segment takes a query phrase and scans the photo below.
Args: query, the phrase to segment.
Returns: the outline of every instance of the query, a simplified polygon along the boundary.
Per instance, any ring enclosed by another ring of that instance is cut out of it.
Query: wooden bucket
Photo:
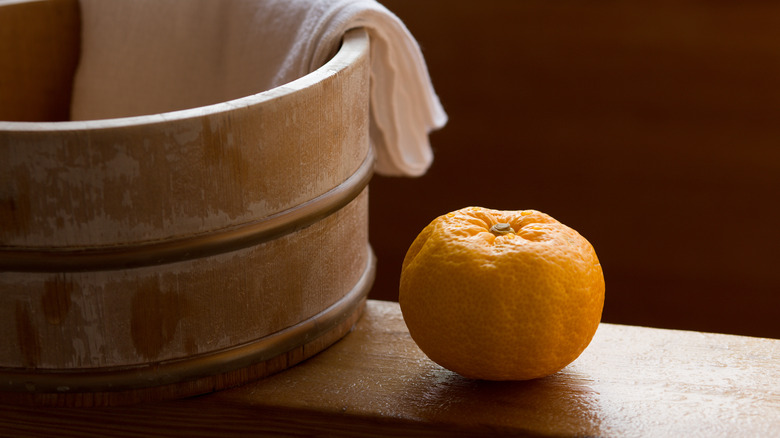
[[[365,30],[349,31],[335,57],[317,71],[284,86],[228,102],[162,114],[104,120],[49,122],[0,122],[0,401],[50,405],[112,405],[189,396],[241,384],[277,372],[319,352],[347,333],[359,316],[373,280],[375,262],[367,239],[367,186],[374,164],[368,138],[369,43]],[[8,115],[8,101],[1,103]]]

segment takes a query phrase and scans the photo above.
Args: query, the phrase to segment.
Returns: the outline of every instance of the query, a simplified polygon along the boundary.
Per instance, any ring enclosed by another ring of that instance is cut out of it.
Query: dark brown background
[[[594,245],[604,268],[607,290],[603,320],[609,322],[754,335],[780,338],[780,203],[780,3],[757,1],[617,1],[487,0],[479,2],[455,0],[385,0],[381,3],[399,15],[422,46],[435,87],[451,119],[446,127],[430,136],[436,159],[426,176],[415,179],[375,177],[371,184],[370,239],[380,261],[372,298],[396,300],[402,256],[416,235],[433,217],[471,204],[500,209],[540,209],[579,231]]]
[[[604,268],[607,292],[603,321],[780,338],[780,99],[780,3],[760,0],[601,0],[382,0],[385,5],[403,19],[422,47],[435,86],[450,117],[449,125],[430,136],[436,158],[428,174],[417,179],[375,177],[370,188],[370,239],[379,259],[377,279],[370,297],[395,301],[402,257],[417,233],[436,216],[471,204],[500,209],[539,209],[580,231],[594,245]],[[27,13],[48,19],[30,20],[25,35],[11,35],[0,26],[0,59],[26,59],[36,64],[3,63],[3,76],[17,79],[0,82],[0,119],[12,115],[33,120],[67,119],[67,102],[78,53],[78,9],[75,0],[60,0],[4,9],[3,20],[22,21]],[[41,56],[21,57],[15,37],[33,40]]]

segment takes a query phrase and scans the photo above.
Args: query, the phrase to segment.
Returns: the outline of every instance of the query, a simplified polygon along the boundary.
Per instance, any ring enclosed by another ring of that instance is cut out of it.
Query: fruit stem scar
[[[516,233],[509,223],[498,223],[491,226],[490,231],[491,232],[496,235],[503,235],[511,233]]]

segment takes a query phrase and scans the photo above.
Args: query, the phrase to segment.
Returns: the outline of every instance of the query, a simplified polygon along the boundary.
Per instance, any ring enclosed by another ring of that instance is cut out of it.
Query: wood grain
[[[212,368],[212,381],[201,373],[156,372],[166,364],[184,363],[193,358],[216,357],[243,346],[267,343],[273,335],[314,317],[350,294],[370,270],[373,281],[373,259],[367,237],[368,182],[373,170],[373,155],[368,141],[370,42],[364,29],[348,31],[337,54],[318,70],[275,89],[209,106],[146,116],[70,122],[0,122],[0,333],[6,341],[0,344],[0,389],[29,394],[17,398],[54,404],[108,404],[192,395],[267,374],[264,365],[242,373],[246,360],[230,369]],[[284,229],[266,238],[240,241],[238,246],[217,244],[217,250],[204,253],[186,242],[219,242],[239,230],[270,221]],[[47,256],[89,254],[135,254],[144,260],[105,265],[84,263],[65,267],[48,262]],[[309,355],[349,329],[349,323],[276,351],[285,367],[295,362],[286,355],[306,343]],[[31,268],[14,262],[20,252],[44,260]],[[154,252],[155,244],[170,244],[176,255],[172,260]],[[111,381],[116,373],[133,376],[131,380]],[[180,376],[181,389],[170,389],[176,376]],[[297,221],[301,210],[310,212],[305,222]],[[327,342],[314,342],[319,335],[332,335]],[[337,200],[336,207],[320,200]],[[272,356],[255,360],[273,362]],[[38,2],[21,2],[32,8]]]
[[[197,398],[120,408],[64,409],[42,410],[16,406],[3,406],[0,410],[0,430],[15,436],[42,436],[55,430],[59,436],[164,436],[221,437],[256,435],[289,436],[314,435],[361,436],[473,436],[499,435],[538,436],[671,436],[701,437],[770,436],[780,429],[780,340],[602,324],[590,346],[576,361],[554,376],[526,382],[492,382],[467,380],[434,364],[414,345],[405,326],[397,303],[369,301],[365,313],[353,332],[322,353],[294,367],[257,382]]]
[[[111,390],[93,389],[79,392],[33,391],[0,392],[0,404],[9,404],[46,407],[80,407],[121,406],[184,398],[238,386],[247,382],[263,378],[295,365],[328,347],[350,331],[363,312],[365,298],[359,296],[355,303],[347,303],[345,311],[340,315],[335,315],[335,324],[319,328],[318,333],[309,332],[303,341],[280,353],[266,354],[267,359],[259,358],[239,367],[220,367],[194,378],[184,379],[174,377],[175,383],[147,385],[132,389],[121,389],[107,385],[102,387]],[[139,373],[144,373],[142,368]],[[110,381],[110,377],[104,380]]]
[[[367,34],[356,35],[329,65],[291,83],[247,97],[204,107],[154,115],[112,119],[54,123],[0,122],[0,223],[0,247],[49,249],[136,244],[203,234],[257,221],[313,199],[341,184],[359,168],[369,153],[368,126],[369,51]]]

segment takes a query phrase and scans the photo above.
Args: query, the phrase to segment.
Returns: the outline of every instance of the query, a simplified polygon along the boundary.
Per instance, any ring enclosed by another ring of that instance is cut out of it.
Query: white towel
[[[374,0],[81,0],[82,22],[82,53],[75,80],[71,116],[75,120],[99,119],[158,113],[216,103],[257,93],[291,81],[317,69],[334,54],[344,33],[351,28],[363,27],[368,30],[371,42],[371,110],[370,137],[377,154],[376,171],[381,174],[415,176],[424,174],[433,160],[428,134],[446,123],[447,117],[432,86],[427,68],[418,44],[400,19]]]

